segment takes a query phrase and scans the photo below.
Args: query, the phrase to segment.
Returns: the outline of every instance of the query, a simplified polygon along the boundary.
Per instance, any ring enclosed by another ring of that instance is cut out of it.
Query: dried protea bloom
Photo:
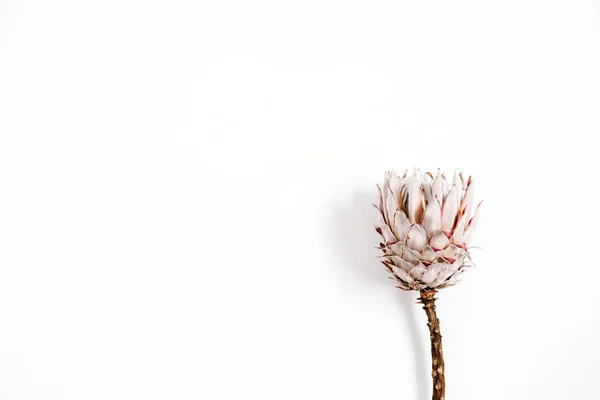
[[[383,186],[379,188],[380,198],[378,209],[379,223],[375,230],[384,238],[380,246],[384,253],[382,261],[399,288],[406,290],[419,290],[438,289],[454,284],[464,269],[472,265],[468,245],[477,221],[480,205],[474,208],[473,197],[473,183],[471,177],[466,177],[456,171],[452,183],[448,182],[443,174],[438,171],[435,177],[430,173],[421,173],[416,169],[413,175],[400,177],[394,172],[386,172]]]
[[[400,177],[394,172],[386,172],[383,186],[379,188],[380,198],[378,208],[379,223],[375,230],[384,238],[380,246],[383,252],[383,263],[398,287],[404,290],[420,290],[419,299],[427,315],[431,341],[433,392],[432,400],[445,400],[445,368],[439,322],[436,313],[435,303],[437,290],[454,284],[464,269],[472,265],[468,244],[476,225],[481,203],[475,207],[473,201],[473,183],[471,177],[466,177],[456,171],[451,183],[447,181],[443,173],[421,173],[416,169],[413,175]]]

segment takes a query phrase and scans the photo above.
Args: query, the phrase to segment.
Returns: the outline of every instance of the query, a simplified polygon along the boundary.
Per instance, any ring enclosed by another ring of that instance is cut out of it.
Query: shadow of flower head
[[[330,237],[333,242],[332,247],[335,256],[344,267],[358,278],[370,284],[388,284],[383,266],[378,265],[376,245],[379,237],[373,228],[376,221],[376,212],[372,205],[376,192],[370,193],[356,191],[347,196],[347,201],[333,206],[332,220],[329,225]]]

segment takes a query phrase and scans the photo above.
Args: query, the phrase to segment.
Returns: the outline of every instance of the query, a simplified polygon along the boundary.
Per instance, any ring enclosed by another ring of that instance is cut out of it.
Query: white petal
[[[414,224],[410,229],[408,235],[407,243],[408,247],[414,250],[419,252],[423,250],[427,242],[427,236],[425,231],[419,224]]]
[[[439,170],[438,171],[437,175],[435,178],[432,185],[432,194],[433,198],[437,199],[440,204],[443,202],[444,195],[442,187],[442,183],[443,179]]]
[[[412,176],[408,184],[407,199],[405,203],[407,207],[407,215],[410,221],[414,223],[419,223],[422,215],[422,195],[419,183],[416,176]]]
[[[423,274],[427,272],[427,269],[420,263],[411,269],[409,273],[411,277],[412,277],[415,279],[420,279]]]
[[[455,262],[451,264],[451,267],[456,271],[460,271],[464,269],[465,268],[472,266],[472,263],[464,251],[463,253],[461,253],[457,254]]]
[[[427,234],[431,235],[435,232],[441,229],[441,214],[440,205],[437,200],[433,200],[433,202],[429,203],[425,211],[422,224]]]
[[[415,177],[418,183],[422,182],[424,174],[419,171],[421,170],[415,167],[413,169],[413,177]]]
[[[445,272],[443,276],[444,280],[444,285],[451,285],[458,280],[458,279],[463,271],[452,271],[450,270]]]
[[[401,256],[402,252],[402,249],[405,245],[401,242],[397,242],[397,243],[390,245],[387,247],[392,255],[394,255]]]
[[[435,263],[430,266],[438,271],[436,280],[429,286],[436,287],[440,285],[453,274],[456,272],[449,263],[445,262],[441,262],[439,263]]]
[[[381,187],[378,186],[380,193],[381,207],[384,212],[385,210],[384,215],[387,219],[387,213],[386,209],[387,203],[387,199],[389,195],[390,191],[389,184],[389,180],[390,172],[386,171],[384,175],[384,181]]]
[[[439,231],[433,235],[430,240],[429,243],[432,248],[441,250],[446,248],[450,242],[448,238],[443,232]]]
[[[420,281],[426,284],[429,284],[433,282],[438,276],[436,272],[432,269],[430,267],[419,279]]]
[[[402,269],[395,266],[392,266],[393,272],[395,276],[405,282],[409,283],[413,282],[413,279],[407,272]]]
[[[482,202],[480,202],[477,207],[475,211],[475,213],[473,217],[465,229],[465,234],[464,232],[463,240],[465,243],[469,243],[472,238],[473,233],[477,225],[479,218],[480,211]]]
[[[451,265],[448,261],[444,260],[440,260],[442,261],[437,261],[432,264],[431,267],[433,269],[437,272],[440,273],[443,271],[445,271],[451,267]]]
[[[458,222],[454,230],[452,237],[452,242],[455,243],[463,243],[464,229],[469,219],[467,215],[462,215],[458,221]]]
[[[442,261],[437,261],[432,264],[429,268],[429,269],[435,271],[436,275],[440,275],[442,272],[446,271],[450,268],[451,264],[444,260]]]
[[[382,187],[384,190],[389,189],[392,176],[393,172],[391,171],[386,171],[384,174],[384,178],[383,187]]]
[[[403,211],[397,211],[394,216],[393,225],[395,234],[398,240],[404,243],[407,235],[410,228],[410,222],[406,216]]]
[[[413,250],[405,246],[402,250],[402,258],[408,262],[413,264],[417,262],[419,262],[420,258],[421,257],[419,252]]]
[[[398,266],[400,265],[399,260],[401,260],[401,257],[397,255],[392,255],[388,254],[383,256],[387,262],[395,265]]]
[[[408,262],[401,258],[400,257],[399,263],[400,268],[408,272],[415,266],[413,264]]]
[[[465,252],[465,250],[453,244],[452,244],[446,248],[443,253],[444,253],[444,257],[456,260],[457,258]]]
[[[427,204],[433,201],[434,200],[433,193],[433,186],[434,178],[432,174],[433,173],[428,172],[424,174],[424,178],[422,182],[421,181],[421,186],[423,191],[426,203]]]
[[[384,175],[384,180],[383,184],[380,189],[381,201],[383,213],[387,223],[389,224],[392,220],[389,215],[393,217],[393,213],[397,208],[397,204],[394,204],[392,193],[390,186],[390,182],[392,178],[392,171],[386,171]],[[393,210],[390,214],[390,209]],[[392,199],[389,198],[392,197]]]
[[[462,182],[462,180],[459,174],[461,172],[457,169],[454,174],[453,181],[453,186],[459,188],[462,192],[463,187]]]
[[[449,231],[453,229],[456,218],[458,210],[458,188],[454,187],[450,191],[446,197],[445,197],[442,209],[442,228]]]
[[[435,199],[433,195],[433,184],[430,180],[429,182],[423,182],[422,187],[425,203],[426,205],[431,203],[436,200]],[[428,179],[432,179],[428,176],[427,174]]]
[[[385,208],[386,214],[385,212],[386,221],[391,225],[394,220],[394,214],[398,209],[398,205],[397,200],[394,196],[390,189],[388,187],[387,193],[384,193],[385,199]]]
[[[443,173],[442,176],[442,183],[441,181],[443,197],[445,198],[449,192],[451,188]]]
[[[433,261],[441,254],[437,252],[431,247],[432,246],[427,245],[422,252],[422,256],[423,260],[428,261]]]
[[[394,254],[402,257],[406,261],[413,264],[419,261],[420,257],[420,253],[417,252],[398,242],[390,247],[390,249]]]
[[[402,186],[406,183],[394,172],[392,172],[390,176],[389,187],[397,202],[398,201],[400,200],[400,193]]]
[[[473,203],[473,192],[474,194],[473,182],[471,182],[468,186],[466,190],[465,194],[462,200],[461,205],[462,214],[469,216],[472,214],[473,210],[472,211]]]
[[[413,267],[414,266],[413,264],[406,261],[399,256],[395,255],[388,255],[390,256],[385,256],[386,259],[394,265],[401,268],[406,271],[410,271]]]
[[[433,181],[430,173],[425,173],[421,182],[420,181],[420,186],[426,201],[426,203],[429,198],[432,198],[431,194]]]
[[[398,240],[387,225],[383,225],[381,226],[376,227],[376,231],[383,237],[385,243],[395,242]]]
[[[458,281],[461,274],[462,273],[458,272],[453,275],[444,283],[444,287],[452,286],[456,284]]]
[[[468,185],[468,179],[465,179],[461,171],[459,174],[462,184],[463,189],[466,190],[466,189]]]
[[[376,207],[378,211],[377,214],[377,224],[378,226],[385,225],[386,223],[385,219],[381,211],[378,207]]]

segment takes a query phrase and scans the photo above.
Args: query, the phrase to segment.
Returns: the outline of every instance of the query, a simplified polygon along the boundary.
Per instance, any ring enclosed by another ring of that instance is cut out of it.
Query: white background
[[[0,400],[261,399],[430,399],[429,354],[425,313],[414,303],[417,295],[394,289],[376,258],[375,187],[386,169],[457,167],[474,176],[484,208],[475,244],[485,248],[473,254],[478,267],[465,274],[461,285],[440,292],[439,308],[447,366],[447,399],[597,399],[600,322],[598,239],[597,147],[592,140],[600,131],[600,3],[596,1],[251,1],[0,1]]]

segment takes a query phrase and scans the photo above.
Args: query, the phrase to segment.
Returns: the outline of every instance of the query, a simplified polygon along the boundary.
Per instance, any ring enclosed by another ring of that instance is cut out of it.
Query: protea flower
[[[398,287],[405,290],[420,290],[437,289],[452,285],[456,282],[462,271],[472,265],[468,245],[477,221],[480,205],[473,207],[473,182],[471,177],[465,178],[461,173],[455,172],[453,182],[449,183],[443,174],[438,171],[435,177],[429,172],[423,174],[416,170],[413,175],[400,177],[394,172],[386,172],[383,186],[379,188],[380,196],[379,207],[379,224],[375,229],[384,238],[380,246],[383,251],[383,263],[392,276]]]
[[[431,341],[433,389],[433,400],[445,400],[445,371],[440,330],[435,308],[435,295],[438,289],[454,285],[462,272],[472,264],[468,246],[478,219],[481,202],[474,208],[473,197],[473,180],[456,171],[452,183],[448,182],[443,174],[438,171],[435,177],[432,173],[421,173],[415,169],[413,176],[399,176],[394,172],[386,172],[383,186],[379,188],[380,198],[378,208],[379,223],[375,230],[384,238],[379,247],[383,252],[383,263],[400,290],[420,290],[420,300],[427,314]]]

